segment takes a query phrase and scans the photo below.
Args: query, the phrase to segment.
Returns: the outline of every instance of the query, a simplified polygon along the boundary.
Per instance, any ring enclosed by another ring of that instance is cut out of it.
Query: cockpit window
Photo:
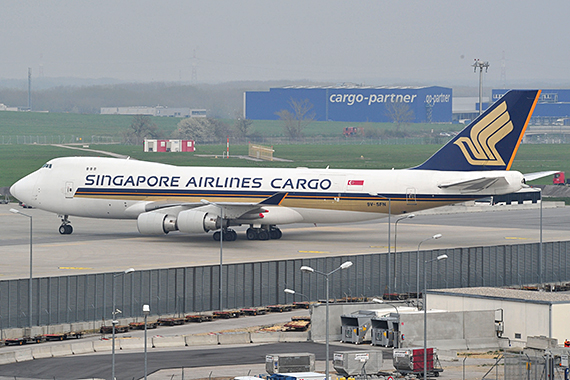
[[[42,168],[46,168],[50,169],[52,168],[52,164],[51,163],[47,163],[43,165]]]

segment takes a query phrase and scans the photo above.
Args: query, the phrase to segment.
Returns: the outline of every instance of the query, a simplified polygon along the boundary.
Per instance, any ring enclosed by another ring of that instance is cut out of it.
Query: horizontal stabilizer
[[[529,182],[537,179],[552,175],[560,172],[558,171],[541,171],[543,172],[539,172],[524,174],[524,176],[525,182]]]
[[[508,181],[503,177],[483,177],[464,181],[460,181],[451,183],[441,184],[437,187],[444,189],[451,189],[458,190],[462,192],[476,192],[484,190],[490,188],[491,186],[500,187],[508,186]]]

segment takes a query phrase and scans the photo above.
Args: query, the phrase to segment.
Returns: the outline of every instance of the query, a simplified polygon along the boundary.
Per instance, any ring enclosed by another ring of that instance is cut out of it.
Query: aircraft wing
[[[453,189],[458,190],[462,192],[477,192],[485,190],[491,187],[504,187],[509,185],[508,181],[503,177],[481,177],[479,178],[462,181],[441,184],[437,187],[444,189]]]
[[[144,212],[148,212],[160,210],[164,211],[178,209],[176,213],[188,209],[203,209],[207,208],[209,212],[220,216],[222,209],[224,219],[239,219],[237,218],[248,219],[249,214],[253,218],[257,217],[260,212],[264,211],[264,206],[278,206],[287,195],[287,193],[277,193],[257,203],[237,202],[212,202],[204,199],[199,202],[192,202],[160,201],[152,202],[144,204]]]
[[[201,201],[202,205],[209,205],[216,206],[218,216],[223,209],[223,219],[248,219],[248,215],[252,219],[257,218],[259,213],[264,211],[264,206],[275,206],[279,205],[288,193],[277,193],[272,196],[258,203],[228,202],[212,202],[205,200]],[[214,209],[210,212],[216,213]]]

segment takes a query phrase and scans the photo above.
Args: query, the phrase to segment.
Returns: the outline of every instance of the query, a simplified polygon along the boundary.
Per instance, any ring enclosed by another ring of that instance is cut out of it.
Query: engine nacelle
[[[179,231],[187,233],[203,233],[212,230],[216,230],[220,228],[220,219],[218,215],[196,210],[188,210],[179,213],[177,224]]]
[[[167,234],[168,232],[177,230],[177,220],[175,216],[157,212],[147,212],[139,215],[137,219],[137,228],[141,234],[149,234],[153,235],[162,234]]]

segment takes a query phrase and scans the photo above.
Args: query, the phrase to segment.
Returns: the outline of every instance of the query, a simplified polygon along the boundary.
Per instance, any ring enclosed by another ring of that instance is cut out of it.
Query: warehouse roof
[[[427,294],[434,294],[456,296],[461,296],[477,298],[496,299],[524,302],[537,303],[545,303],[549,304],[560,303],[570,303],[570,294],[557,292],[548,292],[525,290],[485,287],[476,287],[474,288],[459,288],[447,289],[427,290]]]
[[[280,87],[276,87],[283,89],[385,89],[392,90],[396,89],[399,90],[412,89],[416,90],[419,89],[423,89],[433,87],[440,87],[438,86],[372,86],[360,84],[348,83],[342,83],[344,84],[330,85],[295,85]]]

